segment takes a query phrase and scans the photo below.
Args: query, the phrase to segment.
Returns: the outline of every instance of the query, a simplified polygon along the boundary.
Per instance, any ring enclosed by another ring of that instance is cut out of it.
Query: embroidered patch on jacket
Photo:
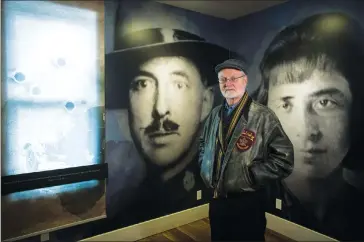
[[[255,142],[256,137],[255,132],[245,129],[244,129],[237,142],[236,145],[239,151],[244,152],[251,148],[252,146]]]

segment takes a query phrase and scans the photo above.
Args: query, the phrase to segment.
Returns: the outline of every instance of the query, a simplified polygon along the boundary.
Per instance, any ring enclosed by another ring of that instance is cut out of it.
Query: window
[[[102,152],[103,126],[102,112],[98,107],[100,103],[100,74],[97,13],[94,11],[61,5],[47,1],[4,1],[3,6],[3,33],[2,42],[3,46],[2,97],[2,177],[21,175],[35,173],[40,175],[46,171],[103,164]],[[16,201],[46,194],[50,196],[63,192],[91,188],[100,185],[100,181],[96,179],[72,184],[54,186],[11,193],[7,195],[8,201]]]

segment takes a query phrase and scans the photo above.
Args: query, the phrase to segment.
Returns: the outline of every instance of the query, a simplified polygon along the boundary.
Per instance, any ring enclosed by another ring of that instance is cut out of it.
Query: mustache
[[[163,130],[167,133],[176,133],[178,130],[180,125],[179,125],[175,122],[168,119],[162,120],[158,119],[154,119],[152,123],[146,127],[144,131],[147,135],[160,132],[162,130]]]

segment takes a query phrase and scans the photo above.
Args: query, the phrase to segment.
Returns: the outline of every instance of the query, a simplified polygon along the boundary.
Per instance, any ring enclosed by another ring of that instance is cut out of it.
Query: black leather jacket
[[[207,186],[216,190],[219,194],[230,193],[234,193],[244,191],[254,191],[270,183],[279,179],[283,179],[292,173],[294,161],[293,145],[283,130],[281,125],[275,114],[270,109],[255,102],[250,99],[244,108],[227,147],[223,161],[221,163],[221,172],[216,186],[213,185],[213,178],[215,163],[216,142],[220,118],[220,112],[222,105],[215,107],[210,114],[206,121],[200,140],[199,161],[201,177]],[[255,135],[255,140],[249,149],[243,151],[239,149],[237,143],[243,134],[243,130],[247,130],[251,134]]]

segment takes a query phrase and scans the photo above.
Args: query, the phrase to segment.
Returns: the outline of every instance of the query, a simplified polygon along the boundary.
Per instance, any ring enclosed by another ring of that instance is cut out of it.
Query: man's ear
[[[214,101],[214,94],[213,87],[207,87],[203,92],[203,96],[202,109],[200,122],[202,122],[206,119],[210,112],[211,112]]]
[[[247,86],[248,82],[248,78],[246,74],[244,77],[245,86]]]

